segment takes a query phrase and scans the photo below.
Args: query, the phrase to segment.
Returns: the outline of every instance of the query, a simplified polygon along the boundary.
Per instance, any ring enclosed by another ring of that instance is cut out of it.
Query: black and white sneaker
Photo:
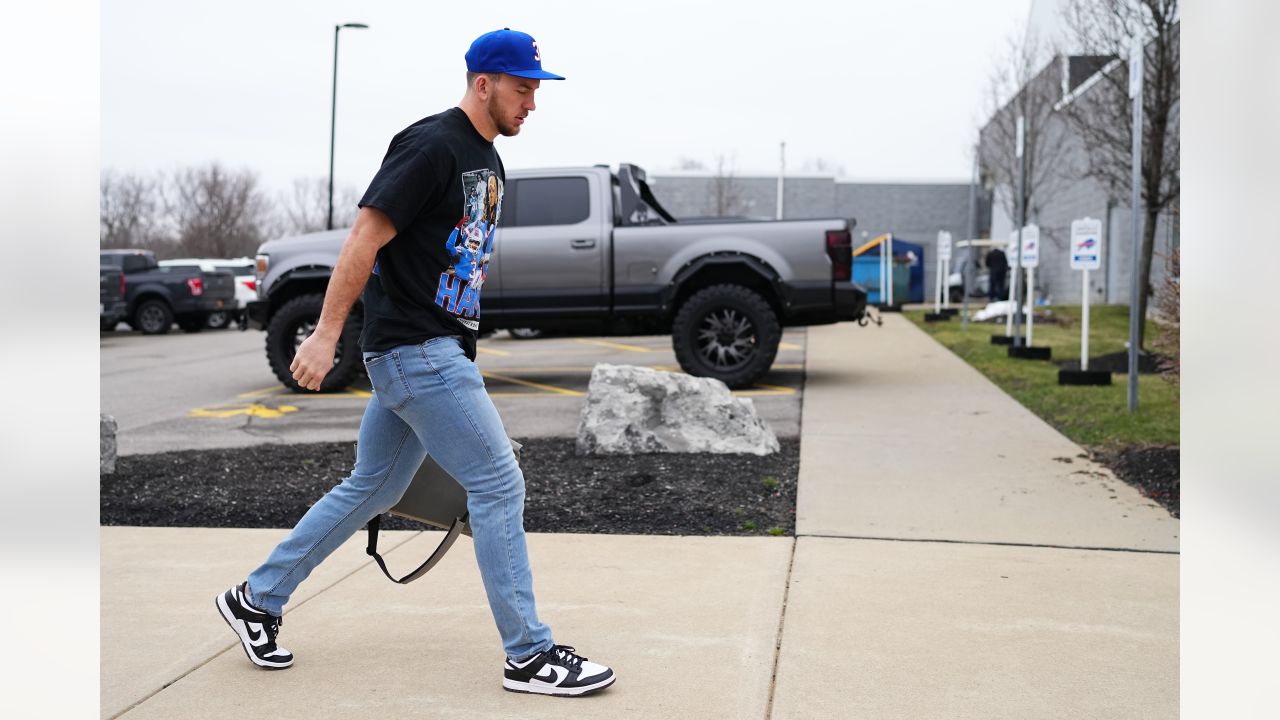
[[[573,647],[557,645],[520,663],[507,657],[504,669],[503,687],[508,691],[563,696],[579,696],[599,691],[614,683],[616,676],[609,667],[590,662],[584,657],[577,655]]]
[[[282,669],[292,666],[294,658],[290,652],[275,643],[282,620],[250,604],[244,593],[245,582],[216,597],[215,603],[222,617],[238,636],[248,657],[254,664],[267,669]]]

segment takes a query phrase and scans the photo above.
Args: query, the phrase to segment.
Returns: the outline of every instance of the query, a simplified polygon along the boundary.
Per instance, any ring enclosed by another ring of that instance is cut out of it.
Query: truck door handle
[[[588,238],[589,239],[575,239],[570,242],[572,248],[577,249],[586,249],[596,247],[596,240]]]

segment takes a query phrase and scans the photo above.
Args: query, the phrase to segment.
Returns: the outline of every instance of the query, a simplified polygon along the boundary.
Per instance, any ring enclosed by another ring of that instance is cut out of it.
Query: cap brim
[[[505,74],[531,79],[564,80],[565,78],[556,74],[540,70],[508,70]]]

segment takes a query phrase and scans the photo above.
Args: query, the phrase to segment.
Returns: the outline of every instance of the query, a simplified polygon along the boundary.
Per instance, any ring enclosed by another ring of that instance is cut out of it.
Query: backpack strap
[[[377,515],[368,522],[368,543],[366,551],[368,555],[372,556],[387,577],[398,584],[406,584],[417,579],[433,568],[440,561],[457,539],[467,521],[468,514],[464,514],[462,518],[455,518],[442,541],[422,565],[402,578],[398,579],[391,575],[383,559],[377,552],[377,539],[380,526],[381,515]]]

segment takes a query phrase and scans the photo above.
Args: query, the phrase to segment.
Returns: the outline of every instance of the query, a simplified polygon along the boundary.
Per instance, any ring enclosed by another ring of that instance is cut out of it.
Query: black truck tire
[[[721,284],[702,289],[689,298],[679,309],[673,322],[673,350],[682,368],[691,375],[719,379],[734,389],[748,387],[769,370],[775,358],[781,338],[781,328],[774,310],[758,293],[739,285]]]
[[[146,335],[168,334],[174,321],[174,315],[168,303],[160,299],[150,299],[143,302],[136,308],[130,324]]]
[[[302,388],[293,378],[289,367],[301,342],[313,332],[320,316],[324,299],[323,294],[313,293],[295,297],[284,304],[271,318],[266,333],[266,354],[272,370],[281,383],[295,392],[311,392]],[[362,356],[359,347],[359,326],[349,319],[336,346],[333,369],[327,374],[321,384],[320,392],[331,392],[344,389],[355,380],[363,368]]]

